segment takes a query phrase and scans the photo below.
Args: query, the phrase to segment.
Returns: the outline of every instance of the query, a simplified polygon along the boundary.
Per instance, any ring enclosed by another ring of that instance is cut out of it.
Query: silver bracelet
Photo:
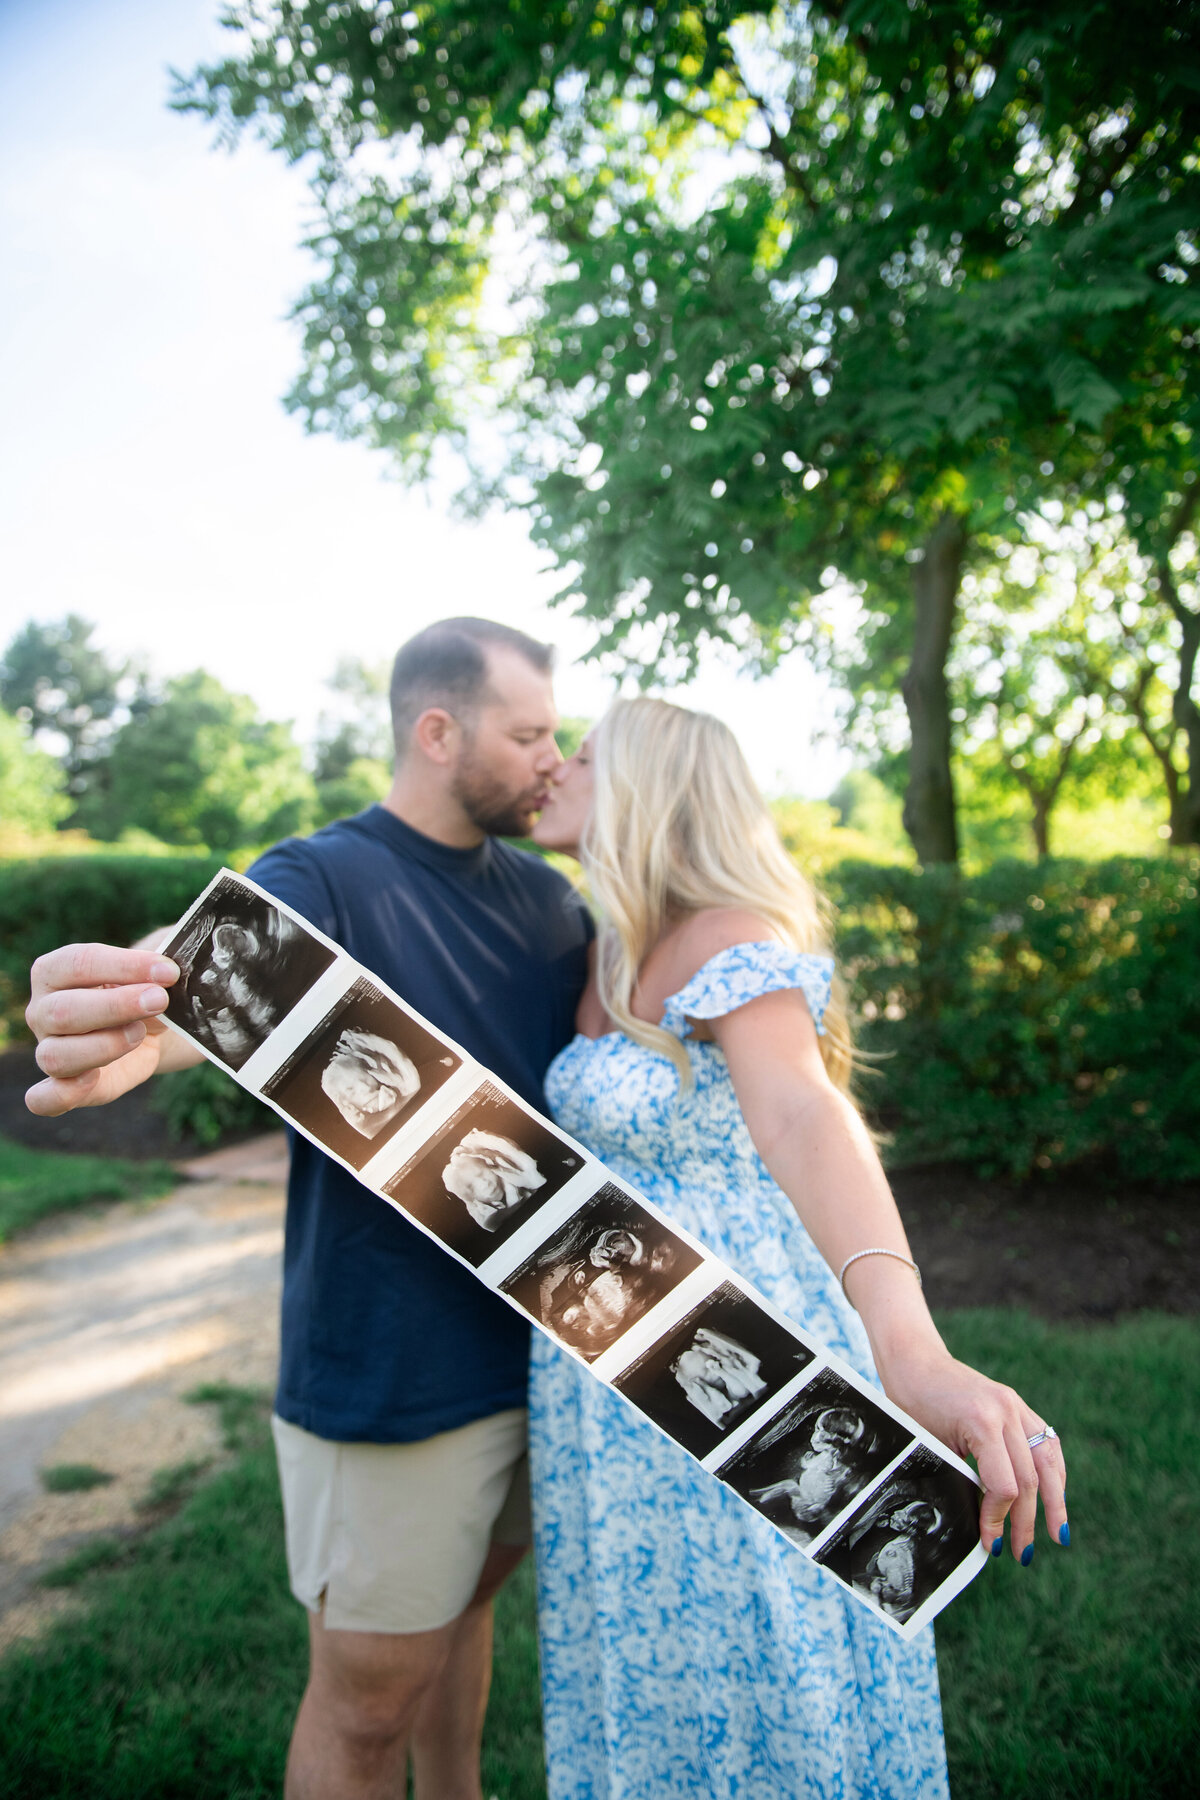
[[[891,1257],[906,1264],[914,1272],[919,1287],[923,1286],[920,1270],[916,1262],[900,1253],[884,1247],[871,1247],[859,1251],[851,1255],[843,1264],[839,1276],[839,1281],[844,1295],[849,1302],[845,1287],[846,1272],[852,1264],[865,1257],[880,1255]]]

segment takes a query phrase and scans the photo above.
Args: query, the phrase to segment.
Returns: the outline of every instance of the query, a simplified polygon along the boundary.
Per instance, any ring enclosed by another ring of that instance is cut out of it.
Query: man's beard
[[[537,807],[534,803],[543,790],[541,782],[512,794],[476,759],[473,746],[468,744],[464,749],[454,776],[452,792],[470,820],[488,836],[525,837],[530,830]]]

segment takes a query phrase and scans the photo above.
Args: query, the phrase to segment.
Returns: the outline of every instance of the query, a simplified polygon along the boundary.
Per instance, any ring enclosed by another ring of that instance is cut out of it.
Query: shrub
[[[37,956],[60,945],[81,940],[129,944],[159,926],[171,924],[184,911],[221,865],[221,859],[208,854],[172,857],[92,854],[78,857],[52,857],[0,863],[0,1024],[18,1025],[29,995],[28,970]]]
[[[1173,856],[1101,862],[1000,863],[970,879],[949,870],[842,864],[825,881],[839,912],[839,950],[861,1024],[860,1047],[884,1057],[863,1084],[869,1106],[894,1134],[892,1161],[964,1159],[985,1173],[1025,1174],[1102,1156],[1128,1177],[1169,1180],[1200,1177],[1200,854],[1190,850]]]
[[[115,1478],[112,1474],[88,1463],[64,1463],[44,1467],[40,1470],[43,1487],[49,1493],[70,1493],[90,1490],[98,1486],[110,1484]]]
[[[870,1109],[893,1136],[892,1161],[963,1160],[983,1172],[1015,1176],[1100,1158],[1126,1177],[1167,1180],[1200,1178],[1200,852],[1142,858],[997,863],[980,875],[843,861],[827,871],[823,882],[839,911],[839,954],[861,1025],[861,1047],[880,1057],[863,1087]],[[10,1019],[24,1006],[28,965],[40,951],[75,938],[127,942],[182,913],[220,864],[211,856],[164,857],[95,856],[0,864],[0,974]],[[175,1127],[204,1141],[257,1122],[257,1103],[208,1066],[163,1080],[160,1102]]]
[[[161,1076],[152,1083],[150,1098],[152,1106],[165,1117],[172,1138],[178,1141],[188,1136],[200,1145],[213,1144],[227,1134],[255,1130],[266,1131],[278,1125],[277,1115],[211,1063],[207,1061],[192,1067]]]

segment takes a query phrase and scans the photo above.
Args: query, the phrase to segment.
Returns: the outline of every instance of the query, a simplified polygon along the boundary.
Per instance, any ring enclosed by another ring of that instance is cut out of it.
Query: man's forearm
[[[174,1072],[197,1064],[205,1060],[201,1051],[186,1039],[171,1031],[163,1031],[156,1073],[160,1074]]]

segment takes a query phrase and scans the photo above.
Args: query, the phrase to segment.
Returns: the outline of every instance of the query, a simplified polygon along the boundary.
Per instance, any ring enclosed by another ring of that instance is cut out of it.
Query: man
[[[288,1753],[287,1800],[352,1800],[403,1795],[410,1758],[418,1800],[480,1800],[479,1742],[490,1674],[491,1597],[523,1555],[529,1536],[523,1437],[527,1328],[520,1317],[308,1141],[293,1136],[285,1247],[280,1376],[274,1427],[283,1488],[292,1589],[310,1611],[310,1676]],[[398,652],[391,690],[398,763],[384,804],[267,852],[249,872],[262,887],[308,918],[541,1111],[543,1072],[573,1031],[574,1010],[584,983],[590,925],[578,896],[546,863],[497,840],[527,833],[558,761],[549,648],[483,619],[450,619],[421,633]],[[148,951],[70,945],[37,961],[28,1013],[45,1079],[28,1093],[30,1110],[47,1115],[106,1102],[153,1074],[197,1060],[195,1050],[159,1023],[176,967]]]

